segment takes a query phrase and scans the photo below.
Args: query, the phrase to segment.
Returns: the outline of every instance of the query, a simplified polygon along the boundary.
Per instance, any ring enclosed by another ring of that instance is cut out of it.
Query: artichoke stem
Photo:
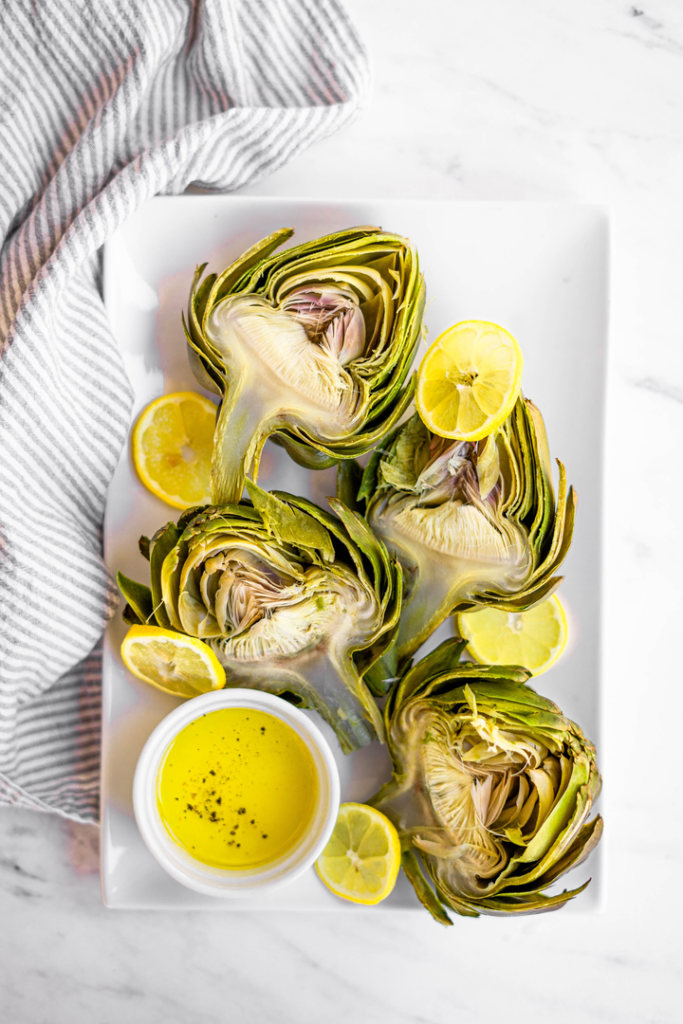
[[[306,678],[315,693],[323,698],[325,711],[323,715],[336,732],[344,753],[366,746],[376,738],[376,732],[382,732],[381,716],[374,701],[368,694],[361,694],[361,688],[365,689],[351,661],[346,669],[322,649],[318,649],[306,668]],[[372,716],[372,722],[367,720]]]
[[[214,438],[211,477],[212,500],[215,505],[236,504],[241,500],[247,475],[256,482],[261,453],[266,440],[274,428],[264,410],[255,389],[247,385],[247,375],[243,372],[239,378],[231,382],[220,410]]]
[[[411,582],[409,569],[407,585],[408,596],[404,599],[397,636],[394,644],[378,663],[380,669],[385,669],[389,677],[396,675],[396,663],[400,672],[406,661],[411,658],[451,612],[461,596],[460,581],[450,565],[434,564],[427,568],[417,569],[415,579]],[[425,575],[429,582],[427,586],[421,585],[419,575]]]
[[[347,669],[335,660],[324,647],[318,647],[297,656],[296,667],[284,657],[268,659],[267,663],[243,661],[226,655],[224,642],[213,640],[208,642],[226,669],[229,685],[244,685],[278,694],[289,691],[301,697],[306,706],[316,710],[334,730],[345,754],[370,744],[382,730],[381,714],[371,695],[362,693],[364,686],[358,677],[353,664]]]

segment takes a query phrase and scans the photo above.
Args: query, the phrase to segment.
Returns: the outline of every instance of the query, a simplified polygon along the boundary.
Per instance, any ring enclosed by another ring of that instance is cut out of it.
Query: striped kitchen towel
[[[133,397],[101,301],[98,258],[103,243],[140,204],[155,194],[176,194],[191,184],[214,190],[232,189],[263,176],[350,120],[368,93],[368,67],[363,47],[337,0],[22,0],[0,0],[0,500],[0,803],[56,811],[79,820],[97,820],[98,802],[101,634],[117,602],[116,590],[102,562],[101,531],[107,488],[127,434]]]

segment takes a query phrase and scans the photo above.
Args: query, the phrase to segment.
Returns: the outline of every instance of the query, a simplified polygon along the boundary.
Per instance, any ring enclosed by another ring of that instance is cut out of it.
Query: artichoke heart
[[[414,380],[406,382],[421,333],[425,294],[416,251],[405,238],[373,228],[353,228],[275,254],[275,250],[294,232],[280,229],[251,248],[219,275],[211,274],[202,280],[204,265],[195,274],[185,326],[191,364],[199,382],[222,395],[212,462],[212,500],[218,505],[240,501],[247,476],[257,480],[260,455],[266,439],[272,435],[301,465],[318,469],[366,453],[397,424],[413,398]]]
[[[315,708],[335,730],[345,752],[383,737],[382,715],[362,677],[393,640],[398,624],[402,591],[402,573],[361,517],[333,500],[338,519],[304,499],[265,491],[248,481],[250,500],[236,505],[195,507],[157,532],[149,545],[150,583],[149,589],[119,574],[119,587],[129,603],[124,617],[131,623],[151,623],[205,640],[225,667],[229,685],[243,685],[288,695],[304,706]]]
[[[373,671],[373,684],[379,692],[385,692],[390,682],[448,614],[488,604],[512,612],[523,611],[549,596],[562,579],[553,575],[570,546],[574,519],[575,497],[572,488],[567,492],[563,465],[559,464],[559,497],[555,502],[546,437],[541,415],[531,402],[520,398],[500,430],[476,443],[445,439],[431,433],[417,415],[398,428],[373,456],[362,477],[361,488],[347,499],[363,508],[371,528],[404,567],[405,593],[397,642]],[[348,473],[339,467],[338,494],[348,487]]]
[[[345,314],[337,318],[340,345],[330,345],[327,340],[335,341],[333,327],[327,333],[309,334],[293,310],[278,309],[261,297],[239,297],[222,299],[207,321],[206,334],[213,348],[242,374],[248,376],[252,366],[261,365],[258,392],[260,411],[270,418],[280,417],[285,409],[294,422],[301,425],[312,424],[318,433],[331,439],[340,438],[357,428],[361,415],[363,387],[354,385],[354,380],[345,369],[340,357],[343,351]]]
[[[385,729],[394,767],[393,779],[369,802],[393,820],[402,839],[404,868],[423,903],[442,924],[451,923],[443,906],[465,915],[535,912],[559,908],[586,886],[550,896],[542,893],[567,870],[578,865],[597,844],[603,827],[600,816],[588,820],[601,785],[593,746],[557,706],[525,685],[530,673],[516,666],[481,666],[459,661],[466,643],[457,639],[447,641],[407,672],[390,694],[385,709]],[[420,860],[434,888],[427,883]]]

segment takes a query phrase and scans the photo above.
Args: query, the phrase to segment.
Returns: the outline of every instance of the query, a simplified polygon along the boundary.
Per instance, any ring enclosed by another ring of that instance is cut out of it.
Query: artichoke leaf
[[[481,913],[492,916],[508,917],[513,914],[528,915],[547,912],[561,909],[572,899],[584,891],[590,880],[573,890],[566,890],[554,896],[545,896],[539,893],[519,896],[505,896],[482,899],[479,903],[471,905],[472,910],[476,906]],[[449,906],[451,901],[442,893],[442,897]],[[464,906],[470,906],[466,901]]]
[[[443,905],[427,882],[421,869],[417,858],[413,850],[403,851],[401,858],[401,867],[411,883],[419,900],[437,922],[445,926],[452,926],[453,923],[444,909]],[[478,916],[477,914],[467,911],[465,916]]]
[[[551,884],[569,870],[579,866],[589,855],[597,845],[602,835],[604,825],[602,817],[596,816],[595,818],[585,823],[577,834],[572,844],[564,853],[562,857],[554,860],[553,864],[548,866],[543,873],[543,886]]]
[[[282,228],[261,239],[251,247],[243,254],[220,275],[212,275],[214,280],[204,308],[201,311],[203,327],[209,309],[224,296],[230,294],[234,285],[249,275],[254,267],[260,267],[263,260],[270,256],[286,241],[295,233],[293,228]]]
[[[426,683],[434,685],[443,677],[450,681],[452,677],[448,672],[460,664],[460,659],[467,645],[465,641],[459,638],[449,638],[422,659],[410,669],[406,673],[399,681],[389,700],[387,710],[392,714],[395,707],[405,702],[412,694]]]
[[[344,504],[336,499],[330,499],[330,506],[337,514],[360,551],[365,555],[373,569],[373,580],[380,580],[389,570],[389,559],[385,546],[378,542],[375,536],[369,528],[367,523],[358,513],[350,511]]]
[[[335,551],[328,530],[311,515],[300,511],[294,504],[281,500],[276,495],[263,490],[247,479],[246,485],[249,496],[267,528],[279,541],[320,551],[326,563],[334,561]]]
[[[161,569],[167,554],[174,548],[183,532],[175,524],[170,522],[155,534],[150,545],[150,581],[155,620],[161,628],[171,629],[172,625],[164,605],[161,585]]]
[[[154,605],[150,588],[132,580],[119,571],[117,575],[117,583],[121,592],[125,599],[130,610],[126,609],[127,616],[125,620],[131,624],[148,624],[154,615]]]

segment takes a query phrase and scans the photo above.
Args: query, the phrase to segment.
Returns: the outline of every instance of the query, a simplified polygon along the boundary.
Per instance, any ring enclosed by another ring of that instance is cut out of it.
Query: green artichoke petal
[[[246,485],[249,496],[267,528],[279,541],[302,547],[318,549],[327,563],[335,560],[335,550],[329,533],[319,521],[309,514],[301,512],[295,505],[279,499],[276,495],[263,490],[247,479]]]
[[[218,301],[230,293],[234,285],[248,274],[254,267],[258,267],[277,249],[294,234],[294,229],[288,228],[282,228],[272,233],[259,241],[243,254],[220,275],[211,275],[214,279],[206,300],[201,307],[201,323],[204,328],[207,313]]]
[[[174,628],[164,606],[161,584],[161,570],[166,556],[172,551],[183,532],[176,524],[169,522],[166,526],[157,532],[152,540],[150,548],[150,578],[154,615],[158,626],[168,629]]]
[[[414,888],[419,900],[437,922],[445,926],[451,926],[453,923],[445,910],[443,905],[425,879],[417,857],[411,849],[403,852],[401,856],[401,867]],[[464,910],[465,916],[479,916],[476,912]]]
[[[485,898],[480,901],[462,901],[464,905],[474,911],[493,916],[508,916],[512,914],[522,914],[526,915],[561,909],[568,902],[584,891],[590,880],[572,890],[567,890],[554,896],[545,896],[541,894],[534,894],[518,896],[503,896],[495,898]],[[457,909],[456,901],[442,893],[443,900],[449,905],[454,904],[453,909]]]
[[[542,865],[543,859],[551,848],[556,847],[565,828],[589,812],[592,802],[586,786],[590,772],[590,764],[587,756],[581,756],[574,762],[570,784],[524,852],[515,861],[519,864],[538,862]]]
[[[423,685],[441,677],[459,665],[461,656],[466,647],[466,641],[456,638],[450,638],[443,642],[408,671],[398,683],[391,695],[389,708],[391,712],[407,700]]]
[[[374,581],[376,582],[384,578],[390,572],[390,561],[384,545],[379,542],[368,526],[366,522],[358,513],[350,511],[344,504],[334,499],[330,499],[330,506],[339,517],[351,538],[366,557],[372,566]]]
[[[150,588],[132,580],[119,571],[117,575],[117,583],[122,594],[127,602],[130,609],[126,615],[126,621],[130,624],[148,624],[153,617],[154,605]]]

